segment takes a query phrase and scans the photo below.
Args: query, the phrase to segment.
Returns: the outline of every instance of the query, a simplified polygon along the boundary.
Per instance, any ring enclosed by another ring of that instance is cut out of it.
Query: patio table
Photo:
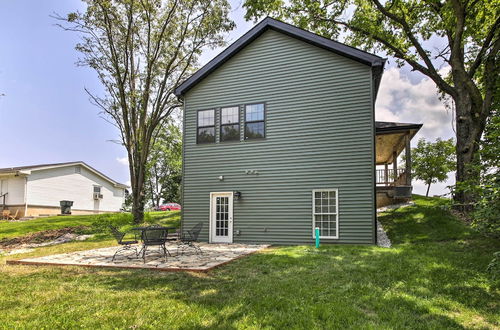
[[[166,242],[171,241],[177,240],[177,238],[168,238],[168,234],[169,230],[176,230],[176,227],[152,226],[145,226],[141,227],[135,227],[131,229],[135,231],[140,231],[141,234],[140,237],[143,243],[142,248],[138,255],[142,253],[144,261],[145,263],[145,255],[147,247],[153,245],[157,245],[163,248],[165,255],[165,259],[167,253],[172,256],[168,250],[165,245]],[[166,235],[164,239],[165,240],[159,239],[156,237],[151,240],[151,236],[146,240],[144,236],[144,232],[147,231],[151,232],[156,230],[161,231],[166,231]]]

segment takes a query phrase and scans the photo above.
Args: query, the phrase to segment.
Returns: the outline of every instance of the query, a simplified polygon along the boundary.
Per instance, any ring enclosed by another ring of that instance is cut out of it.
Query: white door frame
[[[210,192],[210,207],[209,230],[209,243],[232,243],[233,241],[233,192]],[[223,240],[215,240],[214,242],[215,236],[215,226],[213,222],[215,221],[215,209],[214,207],[216,199],[215,197],[229,197],[228,202],[229,206],[228,213],[229,213],[228,234],[227,239]]]

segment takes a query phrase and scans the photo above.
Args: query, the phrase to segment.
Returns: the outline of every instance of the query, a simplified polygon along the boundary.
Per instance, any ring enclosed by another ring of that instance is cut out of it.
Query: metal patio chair
[[[202,254],[203,253],[200,247],[194,243],[198,243],[198,238],[201,231],[203,227],[203,222],[198,222],[192,229],[187,231],[187,234],[181,234],[179,239],[178,248],[182,248],[182,253],[183,255],[185,249],[188,248],[192,248],[196,251],[197,255],[198,253]]]
[[[143,246],[141,251],[142,253],[143,262],[145,263],[146,258],[146,254],[148,247],[153,246],[158,246],[163,253],[166,262],[167,259],[167,254],[172,256],[166,247],[166,243],[169,241],[168,236],[168,229],[161,226],[156,226],[154,225],[143,229],[141,236],[143,242]]]
[[[130,240],[124,240],[126,233],[124,232],[119,231],[115,226],[109,226],[110,230],[115,238],[120,247],[115,253],[112,259],[113,263],[115,258],[119,253],[123,253],[125,251],[135,251],[136,258],[139,254],[137,248],[137,247],[133,245],[138,243],[138,239]]]

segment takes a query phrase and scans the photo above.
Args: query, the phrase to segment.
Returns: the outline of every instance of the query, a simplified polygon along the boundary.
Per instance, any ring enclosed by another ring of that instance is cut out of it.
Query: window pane
[[[94,193],[101,193],[101,187],[99,186],[94,186],[93,189]]]
[[[204,110],[198,112],[198,125],[199,127],[206,126],[210,126],[214,125],[214,115],[215,111],[213,110]]]
[[[198,128],[198,132],[197,141],[199,143],[214,143],[215,141],[215,128],[213,127],[207,127],[205,128]]]
[[[239,124],[236,124],[232,125],[227,125],[221,126],[221,133],[220,131],[221,136],[220,137],[221,141],[230,141],[235,140],[239,141],[240,139],[240,128]]]
[[[253,105],[247,105],[246,108],[246,121],[253,121],[264,120],[264,104],[255,104]]]
[[[239,123],[239,108],[237,107],[232,107],[230,108],[222,108],[221,111],[221,124]]]
[[[260,138],[264,138],[264,122],[257,122],[255,123],[247,123],[245,126],[245,139]]]

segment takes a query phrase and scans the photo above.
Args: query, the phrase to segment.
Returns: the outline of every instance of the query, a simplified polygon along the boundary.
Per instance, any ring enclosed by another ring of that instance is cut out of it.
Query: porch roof
[[[408,134],[411,140],[423,125],[424,124],[407,123],[389,122],[375,121],[376,133],[376,164],[380,165],[393,162],[393,152],[395,151],[397,156],[405,149],[405,136]]]

